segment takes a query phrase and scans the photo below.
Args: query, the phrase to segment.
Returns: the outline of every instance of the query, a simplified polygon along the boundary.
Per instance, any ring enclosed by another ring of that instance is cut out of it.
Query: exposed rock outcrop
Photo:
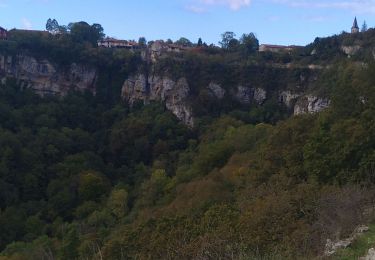
[[[251,101],[253,96],[253,92],[251,88],[250,87],[238,86],[237,89],[237,93],[236,91],[235,97],[240,103],[245,104],[250,104]]]
[[[267,95],[266,91],[260,88],[255,88],[240,86],[238,86],[235,94],[235,98],[242,104],[249,104],[253,101],[258,104],[262,104],[265,100]]]
[[[370,248],[368,251],[367,255],[363,257],[360,257],[359,260],[375,260],[375,250],[374,248]]]
[[[288,108],[292,108],[292,107],[297,99],[299,96],[300,98],[300,94],[294,93],[293,93],[290,91],[282,91],[279,95],[279,100],[280,102],[285,104]]]
[[[190,126],[194,126],[194,122],[192,114],[192,110],[188,100],[190,89],[186,79],[181,77],[177,82],[167,77],[152,76],[148,77],[143,74],[139,74],[126,80],[122,88],[122,98],[127,101],[132,105],[136,100],[140,100],[147,104],[150,101],[161,101],[165,103],[167,109],[171,111],[174,115],[186,124]]]
[[[330,256],[334,254],[340,249],[346,248],[350,246],[353,242],[356,239],[362,234],[368,231],[370,229],[366,226],[358,226],[354,231],[351,236],[345,239],[336,241],[335,242],[329,239],[328,238],[325,247],[324,255],[326,256]]]
[[[294,115],[297,115],[309,113],[316,113],[321,111],[329,107],[330,103],[330,100],[325,98],[321,98],[311,95],[300,97],[297,101],[294,108]]]
[[[218,84],[211,82],[208,87],[208,90],[209,88],[211,94],[215,97],[219,99],[225,98],[224,97],[225,93],[226,93],[225,89],[224,89]]]
[[[260,105],[260,104],[264,104],[263,103],[266,99],[266,93],[267,95],[266,91],[260,88],[256,88],[254,89],[254,93],[253,97],[256,103]]]
[[[20,86],[33,89],[40,95],[50,94],[65,95],[70,90],[76,90],[83,91],[87,90],[95,93],[96,71],[94,68],[74,63],[67,67],[62,68],[46,60],[38,60],[32,57],[23,55],[9,56],[0,55],[0,75],[2,79],[9,78],[15,78],[22,85]]]
[[[129,77],[125,82],[123,85],[122,90],[121,96],[127,100],[130,104],[132,104],[137,100],[143,100],[146,102],[145,98],[147,94],[147,88],[148,80],[145,75],[141,74],[138,75]]]
[[[346,55],[351,56],[356,54],[361,48],[361,46],[357,45],[353,45],[355,46],[341,46],[341,49]]]

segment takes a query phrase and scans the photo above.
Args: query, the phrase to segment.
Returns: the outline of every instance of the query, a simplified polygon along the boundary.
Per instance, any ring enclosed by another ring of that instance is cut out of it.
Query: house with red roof
[[[1,27],[0,28],[0,39],[5,40],[3,39],[7,39],[8,35],[8,31],[5,29]]]

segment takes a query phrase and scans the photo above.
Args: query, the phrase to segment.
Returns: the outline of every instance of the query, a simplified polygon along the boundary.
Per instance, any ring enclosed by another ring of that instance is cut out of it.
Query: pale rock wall
[[[321,111],[329,107],[330,103],[330,100],[325,98],[321,98],[311,95],[307,95],[298,99],[298,100],[295,105],[294,110],[294,115],[299,115],[309,113],[316,113]]]
[[[341,49],[346,55],[351,56],[356,54],[361,48],[361,46],[357,45],[353,45],[355,46],[341,46]]]
[[[9,56],[0,55],[0,76],[3,83],[6,78],[15,78],[20,83],[22,87],[34,89],[36,93],[43,95],[47,94],[60,95],[65,95],[70,90],[86,91],[87,90],[95,94],[95,86],[97,75],[97,73],[95,69],[91,67],[74,63],[64,69],[46,60],[38,60],[32,57],[23,55]]]
[[[121,97],[126,98],[129,103],[132,104],[137,100],[143,100],[146,102],[144,99],[147,93],[147,88],[146,90],[147,84],[147,80],[145,76],[146,75],[141,74],[134,76],[128,78],[123,85],[122,90]]]
[[[235,94],[235,98],[242,104],[250,104],[254,101],[256,103],[260,105],[263,104],[266,99],[267,93],[264,89],[258,88],[245,87],[241,85],[237,87],[237,90]]]
[[[250,104],[253,97],[253,90],[249,87],[239,86],[237,87],[237,91],[235,94],[235,98],[242,104]]]
[[[256,103],[260,105],[263,104],[266,99],[266,96],[267,92],[263,89],[259,88],[255,88],[254,90],[254,94],[253,97]]]
[[[225,95],[226,92],[225,89],[223,89],[220,85],[213,82],[211,82],[208,87],[208,88],[214,97],[218,98],[219,99],[223,99]]]
[[[192,127],[194,124],[192,113],[192,109],[188,101],[190,89],[186,79],[185,78],[181,78],[175,81],[167,77],[151,76],[147,78],[144,74],[138,74],[138,75],[131,77],[124,82],[122,89],[122,98],[127,101],[132,105],[135,101],[140,100],[147,104],[150,101],[161,101],[165,103],[167,109],[171,111],[175,116],[186,124]]]
[[[291,91],[282,91],[279,95],[279,100],[280,102],[285,104],[288,108],[292,108],[294,104],[298,97],[302,96],[301,95],[296,93],[292,93]]]

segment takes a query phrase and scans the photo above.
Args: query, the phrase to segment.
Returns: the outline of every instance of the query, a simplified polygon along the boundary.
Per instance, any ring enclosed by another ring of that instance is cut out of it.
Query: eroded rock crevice
[[[85,91],[89,91],[95,94],[96,90],[95,86],[97,77],[97,71],[95,68],[81,64],[73,63],[68,66],[59,66],[47,60],[38,60],[35,58],[30,56],[20,55],[12,56],[0,55],[0,75],[3,83],[8,78],[15,78],[20,83],[21,87],[34,89],[37,94],[42,95],[50,94],[57,95],[66,95],[70,90]]]

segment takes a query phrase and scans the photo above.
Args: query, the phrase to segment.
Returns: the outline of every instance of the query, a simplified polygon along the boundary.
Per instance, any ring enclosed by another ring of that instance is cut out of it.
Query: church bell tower
[[[359,33],[359,29],[356,17],[355,17],[352,28],[351,27],[351,32],[352,34]]]

